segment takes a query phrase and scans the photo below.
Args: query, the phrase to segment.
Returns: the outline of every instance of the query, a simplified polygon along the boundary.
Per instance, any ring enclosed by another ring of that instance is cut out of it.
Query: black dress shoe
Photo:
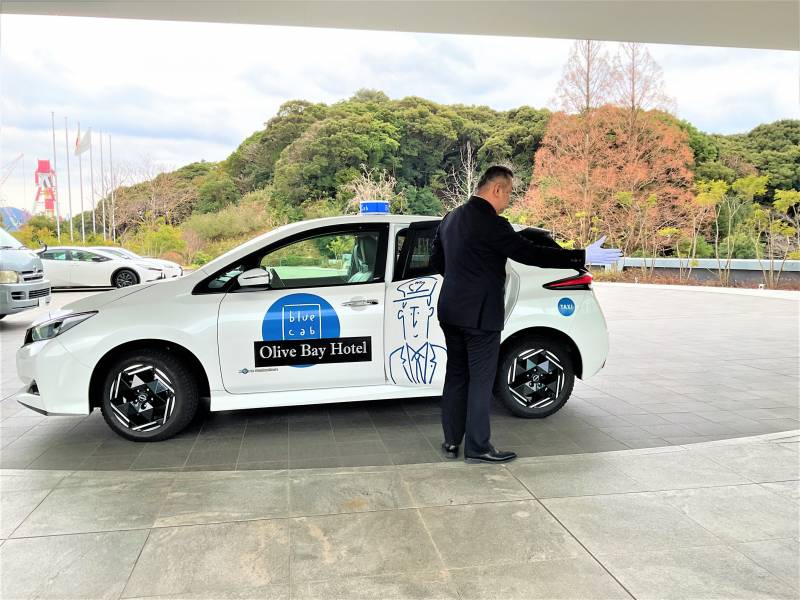
[[[445,453],[445,457],[449,459],[455,459],[458,457],[459,447],[458,445],[451,445],[446,443],[442,443],[441,447]]]
[[[465,451],[465,462],[470,463],[497,463],[510,461],[517,457],[516,453],[509,451],[499,451],[490,445],[490,450],[484,453],[476,455],[467,455]]]

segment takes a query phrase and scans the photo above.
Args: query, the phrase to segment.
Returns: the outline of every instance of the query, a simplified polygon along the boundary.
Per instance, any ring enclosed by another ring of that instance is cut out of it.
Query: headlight
[[[20,279],[18,272],[9,270],[2,270],[0,273],[0,284],[17,283],[21,280]]]
[[[72,314],[43,322],[28,329],[26,332],[24,343],[27,344],[38,341],[51,339],[74,327],[97,313],[97,311]]]

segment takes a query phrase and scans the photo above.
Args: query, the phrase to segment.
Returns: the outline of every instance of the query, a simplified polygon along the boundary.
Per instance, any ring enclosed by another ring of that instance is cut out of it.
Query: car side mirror
[[[271,281],[271,277],[269,272],[263,268],[259,267],[250,269],[243,272],[237,276],[237,281],[241,287],[260,286],[269,285]]]

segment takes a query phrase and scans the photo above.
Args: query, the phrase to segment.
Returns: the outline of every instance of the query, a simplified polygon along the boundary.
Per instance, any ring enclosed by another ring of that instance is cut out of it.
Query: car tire
[[[181,432],[192,420],[197,410],[199,399],[198,383],[185,363],[167,352],[157,349],[149,350],[144,349],[126,352],[110,365],[102,383],[101,411],[106,422],[116,434],[130,440],[140,442],[165,440]]]
[[[563,344],[544,335],[531,335],[513,342],[503,350],[499,364],[494,388],[495,394],[513,414],[525,418],[544,418],[560,410],[567,401],[573,389],[575,377],[573,362],[569,352]]]
[[[116,288],[126,287],[132,285],[138,284],[140,281],[136,272],[130,269],[124,268],[116,271],[112,277],[112,286]]]

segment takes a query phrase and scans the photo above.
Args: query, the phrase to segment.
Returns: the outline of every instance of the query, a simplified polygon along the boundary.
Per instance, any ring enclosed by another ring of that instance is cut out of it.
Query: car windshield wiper
[[[18,247],[7,245],[2,245],[1,247],[0,245],[0,249],[15,249],[24,248],[24,246],[18,246]]]

